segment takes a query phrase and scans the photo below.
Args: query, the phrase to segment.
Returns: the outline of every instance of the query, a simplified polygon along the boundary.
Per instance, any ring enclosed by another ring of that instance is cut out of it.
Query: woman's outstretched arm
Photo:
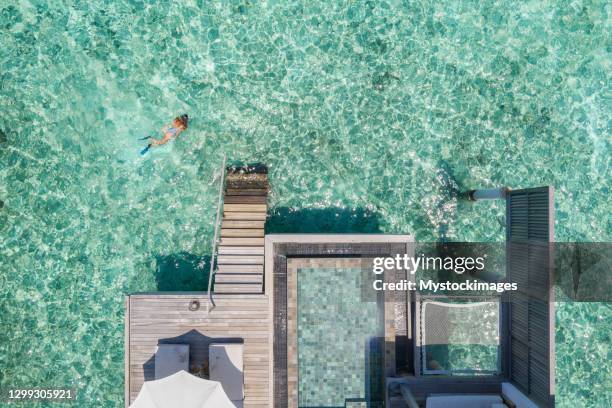
[[[165,144],[172,139],[172,134],[169,132],[164,135],[164,137],[160,140],[159,140],[152,138],[151,140],[151,144],[159,146]]]

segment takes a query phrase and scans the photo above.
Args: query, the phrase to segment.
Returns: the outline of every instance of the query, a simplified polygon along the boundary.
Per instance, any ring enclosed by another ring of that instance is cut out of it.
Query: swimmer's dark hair
[[[177,117],[174,119],[178,121],[184,126],[185,130],[188,126],[189,118],[187,114],[184,114],[179,117]]]

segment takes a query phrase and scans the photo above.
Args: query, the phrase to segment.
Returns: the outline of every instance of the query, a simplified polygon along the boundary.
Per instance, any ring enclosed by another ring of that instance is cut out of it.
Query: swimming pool
[[[487,241],[503,240],[503,206],[497,203],[470,204],[456,200],[455,189],[503,185],[520,187],[548,184],[556,186],[556,240],[609,241],[609,183],[605,176],[610,166],[609,107],[606,102],[608,9],[605,1],[523,3],[509,1],[477,2],[310,1],[201,3],[197,2],[39,2],[27,0],[16,6],[4,2],[0,9],[0,149],[0,319],[0,355],[0,385],[68,385],[78,388],[82,406],[115,407],[123,400],[123,293],[171,287],[202,289],[216,196],[213,174],[225,151],[230,159],[265,162],[270,169],[272,217],[269,231],[278,231],[290,225],[299,231],[406,232],[423,241],[440,239]],[[611,370],[608,350],[611,309],[605,304],[557,305],[558,406],[609,406],[605,390]],[[184,139],[141,159],[137,140],[184,111],[194,119]]]
[[[369,407],[382,406],[383,396],[383,378],[384,332],[381,305],[376,302],[362,301],[361,267],[349,267],[343,259],[327,263],[323,266],[296,268],[297,299],[293,299],[296,303],[296,316],[289,315],[290,320],[293,316],[297,321],[295,333],[288,334],[297,336],[298,385],[297,390],[297,407],[344,407],[347,402],[367,402]]]

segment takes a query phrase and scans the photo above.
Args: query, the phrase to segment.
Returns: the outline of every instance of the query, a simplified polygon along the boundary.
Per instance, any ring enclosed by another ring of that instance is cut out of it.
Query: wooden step
[[[217,273],[215,276],[215,283],[230,283],[253,284],[263,284],[263,274],[227,274]]]
[[[265,211],[255,212],[233,212],[225,210],[223,215],[223,219],[226,220],[266,220],[267,214]]]
[[[269,188],[268,184],[260,181],[245,182],[239,181],[227,181],[226,186],[226,190],[268,190]]]
[[[237,179],[228,177],[226,180],[226,189],[232,189],[230,190],[239,189],[262,189],[269,190],[269,185],[267,179]]]
[[[226,197],[231,196],[267,196],[268,194],[268,189],[235,189],[227,188],[225,191],[225,195]]]
[[[264,229],[221,229],[221,237],[239,237],[243,238],[252,237],[264,237]]]
[[[238,228],[247,229],[256,228],[263,229],[265,225],[265,221],[261,220],[223,220],[222,225],[222,229],[233,228]]]
[[[264,261],[264,255],[247,255],[243,256],[235,255],[219,255],[217,262],[219,265],[224,264],[228,264],[247,265],[251,264],[256,265],[263,265]]]
[[[262,246],[220,246],[218,249],[218,253],[221,255],[264,255],[264,247]]]
[[[267,181],[267,172],[251,171],[247,169],[243,168],[236,168],[228,167],[227,170],[226,176],[228,180],[256,180]]]
[[[263,264],[248,264],[244,265],[228,264],[218,264],[217,267],[218,273],[229,274],[252,274],[250,273],[260,274],[264,272],[264,268]]]
[[[249,284],[227,283],[216,283],[214,286],[214,292],[217,293],[263,293],[263,284]]]
[[[248,195],[240,196],[231,196],[225,195],[224,200],[224,204],[266,204],[267,200],[267,196],[246,196]]]
[[[224,212],[249,212],[253,213],[260,212],[267,212],[267,204],[224,204]]]
[[[222,237],[219,245],[226,246],[264,246],[264,238],[244,238],[226,237]]]

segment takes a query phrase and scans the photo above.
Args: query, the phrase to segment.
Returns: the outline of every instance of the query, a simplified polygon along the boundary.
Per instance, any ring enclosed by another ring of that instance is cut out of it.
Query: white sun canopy
[[[229,399],[225,393],[220,382],[206,380],[192,375],[183,370],[176,373],[163,379],[145,382],[142,387],[137,397],[130,408],[235,408],[235,406]]]

